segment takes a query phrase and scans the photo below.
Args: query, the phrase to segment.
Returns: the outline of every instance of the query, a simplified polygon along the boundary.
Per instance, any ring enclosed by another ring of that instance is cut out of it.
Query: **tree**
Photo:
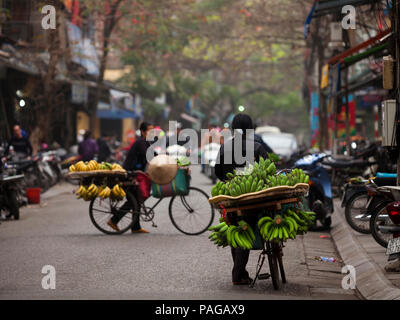
[[[85,8],[84,12],[86,16],[93,14],[97,14],[102,24],[102,36],[100,40],[101,46],[99,49],[100,54],[99,61],[99,72],[96,83],[96,93],[93,102],[90,106],[90,130],[94,131],[95,125],[95,115],[103,87],[104,75],[106,69],[111,37],[114,30],[120,20],[123,16],[121,5],[125,0],[81,0],[81,1]]]
[[[165,1],[144,0],[133,2],[129,16],[131,24],[120,23],[116,32],[123,38],[122,47],[124,52],[123,61],[132,67],[132,73],[120,80],[125,84],[129,84],[132,89],[151,100],[158,92],[169,92],[172,99],[184,99],[193,95],[198,95],[201,109],[208,115],[215,111],[224,118],[230,113],[236,111],[237,103],[246,103],[249,110],[263,108],[263,103],[253,103],[253,94],[263,92],[279,96],[300,90],[302,82],[304,51],[306,44],[303,38],[302,24],[312,1],[259,0],[247,1],[243,0]],[[295,105],[305,113],[304,104]],[[259,95],[258,98],[265,98],[269,95]],[[195,85],[188,88],[187,83]],[[183,109],[182,103],[176,103]]]

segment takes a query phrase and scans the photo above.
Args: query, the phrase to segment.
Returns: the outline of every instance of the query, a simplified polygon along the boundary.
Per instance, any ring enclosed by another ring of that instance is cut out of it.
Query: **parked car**
[[[265,133],[279,133],[281,132],[279,128],[275,126],[260,126],[262,127],[257,127],[255,130],[255,134],[257,134],[261,135]]]
[[[270,147],[274,152],[282,158],[284,162],[288,162],[292,155],[298,151],[298,145],[296,137],[292,134],[288,133],[276,132],[265,132],[260,134],[262,138]]]

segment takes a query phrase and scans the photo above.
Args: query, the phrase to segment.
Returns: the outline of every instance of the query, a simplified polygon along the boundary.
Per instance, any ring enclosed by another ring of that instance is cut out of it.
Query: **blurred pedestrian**
[[[80,156],[82,161],[89,161],[93,159],[98,152],[99,150],[97,143],[94,139],[91,138],[91,132],[86,130],[83,136],[83,141],[79,143],[78,152]]]
[[[26,136],[23,136],[23,133],[21,128],[20,125],[16,124],[13,127],[13,133],[12,137],[7,146],[5,150],[4,156],[7,156],[9,153],[10,147],[13,147],[14,152],[17,157],[20,158],[26,159],[30,159],[32,155],[32,149],[33,151],[31,144]]]
[[[105,135],[106,136],[100,137],[97,139],[98,149],[99,147],[98,156],[98,161],[100,162],[107,161],[109,158],[111,154],[111,152],[110,148],[108,144],[109,140],[109,136]]]

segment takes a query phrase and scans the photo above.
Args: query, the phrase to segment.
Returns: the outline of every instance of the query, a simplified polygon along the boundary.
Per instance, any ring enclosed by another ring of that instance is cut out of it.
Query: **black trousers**
[[[250,250],[246,250],[239,248],[235,248],[231,247],[231,252],[233,260],[232,279],[233,282],[239,282],[245,280],[249,278],[249,274],[246,269],[246,267],[249,258]],[[257,211],[243,217],[237,217],[236,215],[232,215],[229,219],[233,224],[237,224],[238,220],[241,219],[248,223],[253,229],[254,231],[257,226],[257,224],[259,217]]]
[[[239,282],[241,281],[249,278],[249,274],[246,269],[246,266],[248,262],[250,250],[244,250],[240,248],[235,248],[231,247],[231,252],[233,260],[234,265],[232,271],[232,281],[235,282]]]
[[[131,202],[129,198],[127,198],[127,201],[119,208],[119,212],[113,215],[112,219],[111,217],[112,224],[113,222],[116,226],[124,216],[129,213],[129,210],[133,208],[133,204]],[[131,228],[133,230],[137,230],[141,229],[139,214],[138,216],[134,216],[131,218],[135,220],[135,221]],[[127,191],[131,193],[136,199],[139,203],[140,200],[141,202],[140,197],[137,197],[137,188],[129,188]]]

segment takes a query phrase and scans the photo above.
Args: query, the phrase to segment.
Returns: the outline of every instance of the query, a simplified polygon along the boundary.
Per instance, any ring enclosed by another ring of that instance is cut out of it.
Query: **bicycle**
[[[97,229],[106,234],[122,234],[129,230],[135,222],[139,219],[146,222],[151,222],[156,226],[153,221],[155,214],[154,209],[166,198],[161,198],[151,207],[146,205],[146,201],[142,202],[138,201],[136,194],[139,190],[134,179],[135,173],[130,172],[126,177],[117,181],[113,181],[109,184],[119,183],[123,186],[128,187],[126,190],[126,196],[127,200],[113,200],[108,198],[104,200],[98,197],[91,200],[89,207],[89,215],[92,222]],[[203,190],[189,185],[187,195],[172,195],[169,204],[169,216],[174,227],[184,234],[189,235],[199,235],[206,231],[213,222],[215,213],[213,207],[208,201],[209,196]],[[119,230],[115,230],[106,223],[116,214],[123,216],[118,224]],[[189,229],[186,225],[185,221],[190,221],[193,228]],[[126,201],[129,201],[130,206],[122,208]],[[201,222],[196,221],[193,225],[195,218],[201,218]]]

